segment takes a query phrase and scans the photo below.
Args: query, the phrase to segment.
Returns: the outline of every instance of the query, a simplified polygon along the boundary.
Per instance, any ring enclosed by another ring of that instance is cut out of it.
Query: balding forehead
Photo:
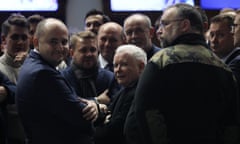
[[[66,27],[66,26],[62,21],[55,19],[50,18],[52,19],[47,19],[45,25],[46,27],[51,26],[59,26]]]
[[[148,19],[148,16],[140,14],[135,14],[133,15],[132,15],[125,19],[124,23],[124,27],[127,25],[125,24],[133,23],[137,23],[146,24],[147,26],[151,26],[151,21],[149,17]]]
[[[68,30],[65,24],[61,21],[57,19],[53,18],[48,18],[44,20],[39,23],[36,30],[36,33],[35,33],[38,38],[40,35],[41,35],[47,30],[51,28],[55,28],[53,27],[57,28],[56,27],[64,29],[67,31],[68,31]]]
[[[117,31],[121,32],[123,28],[122,27],[122,26],[116,23],[112,22],[109,22],[104,24],[100,27],[99,32],[101,31],[110,30]]]
[[[141,15],[131,15],[133,16],[129,16],[125,21],[125,23],[129,22],[130,21],[141,21],[146,19]]]
[[[171,7],[167,9],[163,12],[162,19],[164,19],[169,17],[174,18],[177,16],[177,11],[176,7]]]
[[[145,17],[145,15],[143,14],[137,13],[139,14],[134,14],[129,16],[127,19],[144,19]]]

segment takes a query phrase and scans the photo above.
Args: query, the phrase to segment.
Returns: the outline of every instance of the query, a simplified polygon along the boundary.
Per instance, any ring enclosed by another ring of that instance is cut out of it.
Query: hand
[[[7,95],[7,91],[5,87],[4,86],[0,86],[0,102],[4,101]]]
[[[14,62],[20,64],[21,65],[24,61],[28,54],[28,52],[18,52],[14,59]]]
[[[105,91],[96,98],[99,103],[104,104],[109,104],[111,100],[110,99],[108,95],[106,94],[110,91],[107,89]]]
[[[105,124],[109,123],[111,116],[111,114],[108,114],[105,119],[104,121],[104,125]]]
[[[83,101],[81,102],[86,103],[86,107],[84,108],[82,112],[83,112],[84,115],[82,116],[87,120],[88,120],[92,122],[95,122],[98,117],[98,112],[99,114],[98,110],[97,105],[93,100],[80,99],[80,101]]]
[[[99,104],[100,111],[104,113],[105,114],[109,113],[108,112],[108,110],[107,105],[103,104]]]

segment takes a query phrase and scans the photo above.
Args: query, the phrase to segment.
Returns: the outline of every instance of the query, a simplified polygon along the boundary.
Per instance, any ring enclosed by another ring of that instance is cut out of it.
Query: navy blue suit
[[[137,85],[137,81],[136,81],[127,87],[122,88],[116,95],[114,100],[109,107],[108,107],[111,112],[111,116],[110,120],[107,124],[97,127],[95,135],[95,143],[98,144],[122,144],[124,141],[124,137],[123,132],[124,128],[124,124],[126,120],[127,115],[132,104],[132,102],[134,98],[135,92]]]
[[[153,44],[152,47],[152,49],[147,52],[147,60],[148,60],[156,53],[160,50],[162,49]]]
[[[5,75],[0,72],[0,85],[5,87],[7,90],[7,92],[8,94],[6,99],[0,103],[0,144],[6,144],[7,134],[7,112],[6,105],[9,104],[13,104],[15,99],[15,97],[16,85],[9,80]]]
[[[37,52],[31,51],[28,58],[25,61],[23,65],[19,74],[19,79],[17,87],[16,96],[17,108],[27,136],[30,144],[87,144],[91,144],[91,141],[93,133],[93,126],[90,122],[85,120],[82,116],[83,116],[82,110],[85,105],[79,101],[77,96],[75,92],[64,78],[59,71],[58,71],[40,56]]]
[[[238,47],[234,49],[224,60],[224,61],[229,67],[233,72],[233,74],[234,74],[236,78],[238,83],[239,90],[240,92],[240,47]]]

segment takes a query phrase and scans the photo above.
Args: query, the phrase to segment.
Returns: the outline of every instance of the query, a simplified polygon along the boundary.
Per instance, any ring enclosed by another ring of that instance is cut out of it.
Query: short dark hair
[[[2,24],[1,31],[2,29],[1,35],[2,35],[6,36],[9,32],[11,26],[17,26],[25,28],[28,28],[28,23],[27,18],[23,15],[19,13],[14,13],[10,15]]]
[[[234,16],[227,14],[219,14],[217,15],[216,15],[210,19],[210,23],[213,23],[226,22],[230,30],[231,30],[234,22]]]
[[[34,15],[29,16],[27,19],[29,23],[39,23],[42,19],[43,21],[44,17],[38,14],[34,14]]]
[[[101,11],[96,9],[92,9],[86,13],[84,20],[88,19],[86,18],[93,15],[101,15],[103,19],[103,23],[105,23],[111,21],[110,17],[106,15]]]
[[[89,30],[85,31],[81,31],[72,35],[70,38],[70,48],[74,50],[78,40],[81,39],[85,40],[88,39],[96,39],[97,38],[96,34],[91,31],[87,31]]]
[[[192,28],[202,33],[204,32],[204,29],[202,23],[203,25],[203,20],[200,13],[195,7],[188,4],[183,3],[180,3],[173,5],[167,8],[168,9],[174,7],[177,9],[178,15],[180,17],[184,19],[188,19],[190,22]]]

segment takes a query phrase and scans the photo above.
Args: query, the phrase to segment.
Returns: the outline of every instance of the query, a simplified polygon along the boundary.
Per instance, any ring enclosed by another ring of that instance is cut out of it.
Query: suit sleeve
[[[83,115],[82,110],[85,106],[85,104],[80,102],[77,98],[78,97],[74,91],[68,83],[61,74],[57,74],[53,71],[49,71],[45,70],[46,71],[41,71],[36,78],[37,88],[37,92],[45,98],[45,102],[46,101],[50,111],[51,112],[58,117],[59,117],[67,122],[72,124],[75,125],[81,125],[81,126],[88,125],[91,123],[87,121],[82,117]]]
[[[238,60],[234,60],[228,65],[229,67],[232,71],[237,80],[239,86],[240,84],[240,66],[239,68],[240,64],[240,59]]]
[[[7,91],[8,95],[7,96],[7,103],[11,104],[15,103],[15,99],[16,85],[9,80],[4,74],[0,73],[1,85],[5,87]]]

